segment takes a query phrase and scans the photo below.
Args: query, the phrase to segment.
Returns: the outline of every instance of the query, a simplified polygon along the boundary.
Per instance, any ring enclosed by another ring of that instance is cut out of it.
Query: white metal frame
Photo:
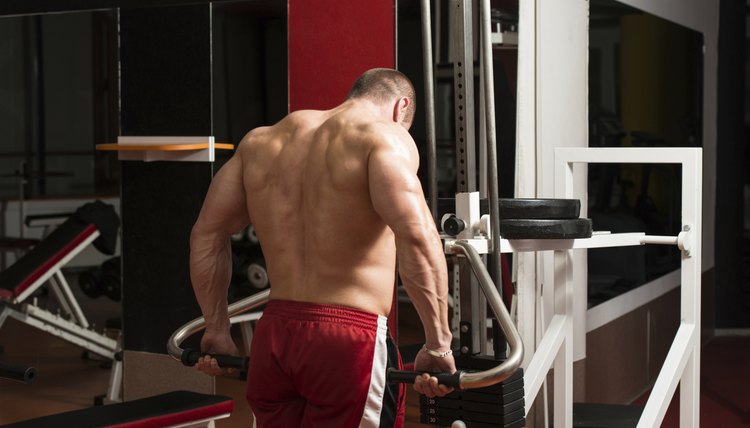
[[[682,168],[682,232],[676,237],[652,237],[641,233],[597,234],[587,239],[561,240],[502,240],[501,251],[508,252],[554,250],[554,313],[534,355],[525,370],[526,408],[527,415],[550,369],[554,367],[554,425],[560,427],[572,427],[573,391],[573,343],[576,323],[585,323],[585,313],[574,313],[573,301],[583,292],[584,297],[586,287],[573,281],[572,249],[652,244],[674,244],[681,248],[681,323],[638,424],[639,428],[658,427],[663,419],[679,382],[680,384],[680,427],[699,427],[699,391],[701,306],[702,149],[698,148],[556,148],[555,153],[555,198],[573,198],[575,164],[604,163],[663,163],[680,164]]]
[[[168,428],[199,428],[203,427],[212,428],[216,426],[215,422],[220,419],[228,418],[232,414],[228,413],[217,415],[197,420],[174,425],[169,425]]]
[[[519,33],[517,98],[516,181],[515,197],[540,198],[553,197],[554,180],[552,155],[555,147],[586,147],[588,139],[587,116],[589,2],[573,0],[533,0],[519,2]],[[703,194],[705,207],[715,206],[716,194],[716,132],[717,100],[716,95],[718,51],[719,3],[701,0],[617,0],[622,3],[702,33],[704,38],[702,102]],[[515,277],[518,284],[518,325],[528,349],[533,349],[541,319],[550,319],[549,310],[540,315],[540,307],[547,309],[553,306],[550,300],[536,301],[535,287],[542,287],[552,282],[551,265],[552,254],[536,255],[532,253],[522,253],[514,258]],[[703,212],[704,228],[703,240],[705,244],[701,262],[704,270],[714,268],[714,236],[715,210]],[[585,344],[577,340],[574,352],[577,361],[585,357]],[[586,260],[579,260],[582,264],[575,267],[575,275],[586,275]]]

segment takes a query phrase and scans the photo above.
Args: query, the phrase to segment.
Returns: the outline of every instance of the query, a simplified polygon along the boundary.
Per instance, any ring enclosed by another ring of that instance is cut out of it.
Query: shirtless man
[[[195,294],[207,322],[201,345],[203,352],[238,355],[231,337],[227,312],[227,291],[231,274],[230,236],[252,222],[263,249],[271,285],[270,300],[254,332],[246,396],[259,426],[366,427],[403,426],[403,386],[385,384],[386,367],[400,367],[398,352],[388,334],[386,321],[393,299],[396,260],[403,284],[422,321],[426,341],[415,360],[415,369],[426,373],[415,379],[414,390],[429,396],[443,396],[452,390],[425,372],[455,372],[447,307],[447,270],[440,240],[417,176],[418,151],[408,131],[415,113],[414,88],[402,73],[388,69],[367,70],[355,83],[344,103],[328,111],[295,111],[273,126],[257,128],[246,135],[234,155],[215,175],[191,235],[191,276]],[[215,360],[204,356],[195,367],[213,376],[222,373]]]

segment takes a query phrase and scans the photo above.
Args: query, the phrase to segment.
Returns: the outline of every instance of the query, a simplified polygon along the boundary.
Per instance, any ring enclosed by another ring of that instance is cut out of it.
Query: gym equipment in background
[[[92,328],[62,272],[65,265],[90,244],[106,255],[115,253],[119,226],[119,219],[112,206],[99,201],[82,205],[74,214],[11,266],[0,272],[0,327],[9,317],[59,337],[113,362],[107,398],[112,401],[120,401],[120,361],[114,357],[118,350],[118,341]],[[60,313],[56,313],[39,305],[33,295],[45,285],[54,298],[53,303],[59,307]]]

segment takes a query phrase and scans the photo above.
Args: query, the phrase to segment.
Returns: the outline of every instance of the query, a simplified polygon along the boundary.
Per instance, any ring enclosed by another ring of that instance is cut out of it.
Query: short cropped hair
[[[416,109],[415,90],[409,78],[397,70],[385,68],[375,68],[364,72],[354,83],[346,99],[359,98],[366,98],[381,102],[385,102],[395,97],[396,98],[406,97],[409,101],[404,120],[408,123],[412,123],[413,121]]]

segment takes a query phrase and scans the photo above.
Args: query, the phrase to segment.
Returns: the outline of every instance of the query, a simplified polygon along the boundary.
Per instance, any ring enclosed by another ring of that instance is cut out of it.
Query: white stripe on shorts
[[[383,316],[378,316],[378,325],[373,357],[369,389],[363,415],[360,424],[360,428],[378,428],[380,425],[380,420],[386,384],[386,372],[388,361],[388,353],[386,341],[387,335],[387,318]]]

